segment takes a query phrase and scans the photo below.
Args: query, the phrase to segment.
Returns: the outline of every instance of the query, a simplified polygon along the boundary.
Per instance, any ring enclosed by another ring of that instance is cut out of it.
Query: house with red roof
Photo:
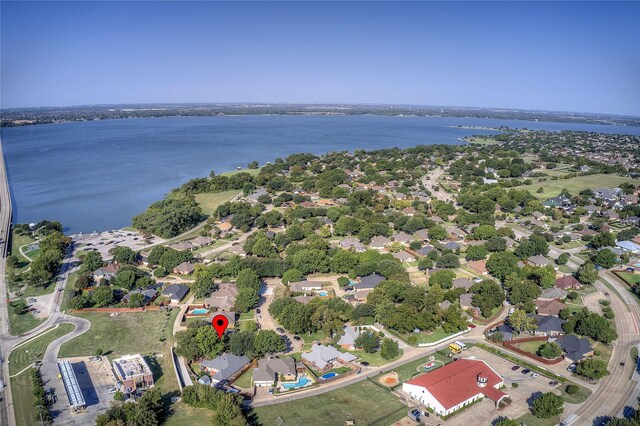
[[[500,390],[504,385],[504,379],[484,361],[472,359],[460,359],[440,368],[416,377],[403,384],[403,391],[410,395],[412,399],[434,410],[436,414],[443,416],[448,415],[479,399],[486,397],[494,401],[497,406],[500,401],[509,396]]]

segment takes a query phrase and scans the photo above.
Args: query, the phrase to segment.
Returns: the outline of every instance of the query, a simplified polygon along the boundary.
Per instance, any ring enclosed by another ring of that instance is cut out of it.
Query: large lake
[[[229,116],[225,117],[175,117],[95,121],[6,128],[1,131],[14,207],[14,223],[34,222],[45,219],[62,221],[67,233],[88,232],[114,229],[129,225],[132,218],[171,189],[194,177],[207,176],[212,169],[219,173],[246,166],[252,159],[263,163],[298,152],[320,154],[331,151],[414,146],[420,144],[456,144],[464,136],[488,132],[448,127],[457,125],[491,127],[504,126],[554,130],[576,130],[640,134],[640,128],[594,125],[479,119],[369,116]]]

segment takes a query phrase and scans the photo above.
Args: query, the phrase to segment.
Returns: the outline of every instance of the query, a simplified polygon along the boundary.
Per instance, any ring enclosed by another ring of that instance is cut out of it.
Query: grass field
[[[69,333],[75,329],[74,325],[67,323],[61,323],[58,327],[54,328],[42,335],[33,339],[22,345],[14,349],[9,356],[9,368],[10,374],[15,374],[19,372],[35,361],[41,360],[49,344],[58,338],[63,336]]]
[[[28,267],[29,260],[22,255],[19,250],[19,246],[20,247],[27,244],[34,243],[35,239],[29,236],[19,235],[12,231],[11,242],[11,254],[15,256],[19,261],[16,272],[20,272],[24,270]]]
[[[16,425],[35,425],[39,424],[35,417],[35,413],[33,405],[35,400],[33,394],[33,390],[29,374],[29,370],[17,376],[11,378],[11,389],[14,406]]]
[[[500,142],[492,138],[477,138],[467,137],[469,138],[465,138],[465,139],[468,143],[480,145],[495,145],[500,143]]]
[[[282,418],[285,425],[324,425],[328,424],[343,425],[349,420],[354,420],[356,425],[389,425],[405,416],[408,408],[393,394],[368,380],[323,394],[286,403],[260,407],[253,409],[259,424],[266,426],[271,425],[276,425],[276,419]]]
[[[44,321],[44,319],[40,319],[28,312],[19,315],[15,313],[15,312],[12,306],[9,306],[8,310],[9,312],[9,319],[10,333],[13,335],[19,335],[33,329]]]
[[[523,424],[529,426],[552,426],[557,425],[560,419],[559,417],[554,417],[550,419],[540,419],[536,417],[532,414],[528,414],[515,420],[519,424]]]
[[[236,190],[232,190],[230,191],[221,192],[215,193],[208,193],[196,194],[195,197],[196,200],[200,205],[204,213],[208,215],[212,215],[215,211],[218,206],[230,200],[235,196],[241,192]]]
[[[640,283],[640,274],[633,273],[629,272],[617,272],[616,274],[631,286]]]
[[[516,346],[521,349],[532,354],[536,354],[540,346],[544,343],[546,342],[542,341],[532,341],[530,342],[525,342],[517,344]]]
[[[379,351],[374,353],[367,353],[363,350],[359,350],[347,351],[360,358],[361,361],[367,361],[370,365],[375,366],[379,366],[387,364],[398,359],[403,355],[404,351],[401,349],[399,349],[399,354],[397,357],[387,360],[381,357]]]
[[[530,185],[526,185],[518,187],[520,189],[525,189],[529,191],[539,199],[545,199],[559,195],[562,189],[565,188],[573,195],[577,195],[580,190],[588,188],[592,189],[603,188],[613,188],[624,182],[628,182],[634,184],[635,186],[640,185],[640,180],[609,174],[593,174],[595,175],[581,176],[568,179],[563,179],[553,180],[549,179],[543,182],[535,182]],[[538,188],[543,188],[543,193],[537,193]]]
[[[88,331],[61,346],[59,357],[65,357],[86,356],[93,355],[99,348],[110,356],[134,353],[150,354],[163,352],[166,340],[171,338],[173,324],[178,313],[177,308],[168,315],[164,312],[127,313],[112,317],[106,313],[86,313],[76,315],[91,321],[92,325]]]
[[[241,173],[247,173],[253,176],[257,176],[259,173],[261,169],[261,167],[254,169],[246,169],[237,170],[226,172],[219,174],[222,176],[230,176]]]
[[[447,337],[450,334],[446,332],[440,327],[437,327],[432,334],[422,333],[424,332],[416,333],[409,333],[401,336],[403,340],[407,341],[410,336],[416,336],[417,340],[416,341],[417,344],[432,343],[438,341]]]
[[[211,423],[211,418],[213,415],[213,411],[205,409],[191,407],[184,403],[180,402],[173,405],[174,414],[170,416],[164,424],[166,426],[182,426],[203,425],[207,425]]]
[[[252,383],[253,368],[249,368],[246,372],[241,375],[233,384],[240,387],[245,388],[250,388]]]

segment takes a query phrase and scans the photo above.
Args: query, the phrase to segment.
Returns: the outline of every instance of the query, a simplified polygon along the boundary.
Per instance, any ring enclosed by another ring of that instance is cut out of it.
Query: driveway
[[[261,289],[260,303],[259,306],[261,313],[256,315],[256,321],[258,324],[260,329],[271,330],[276,330],[279,326],[269,312],[269,308],[274,299],[276,288],[284,286],[280,279],[267,279]],[[288,333],[279,333],[282,335],[286,336],[286,339],[288,347],[287,353],[301,352],[304,345],[304,340],[297,340],[293,339],[294,334]]]

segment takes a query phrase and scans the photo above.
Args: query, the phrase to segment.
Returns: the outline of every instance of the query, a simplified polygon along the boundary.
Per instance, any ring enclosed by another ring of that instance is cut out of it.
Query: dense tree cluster
[[[143,231],[149,232],[164,238],[171,238],[187,231],[206,219],[201,208],[192,195],[187,195],[176,192],[171,192],[165,199],[152,204],[145,212],[133,218],[133,227]]]

